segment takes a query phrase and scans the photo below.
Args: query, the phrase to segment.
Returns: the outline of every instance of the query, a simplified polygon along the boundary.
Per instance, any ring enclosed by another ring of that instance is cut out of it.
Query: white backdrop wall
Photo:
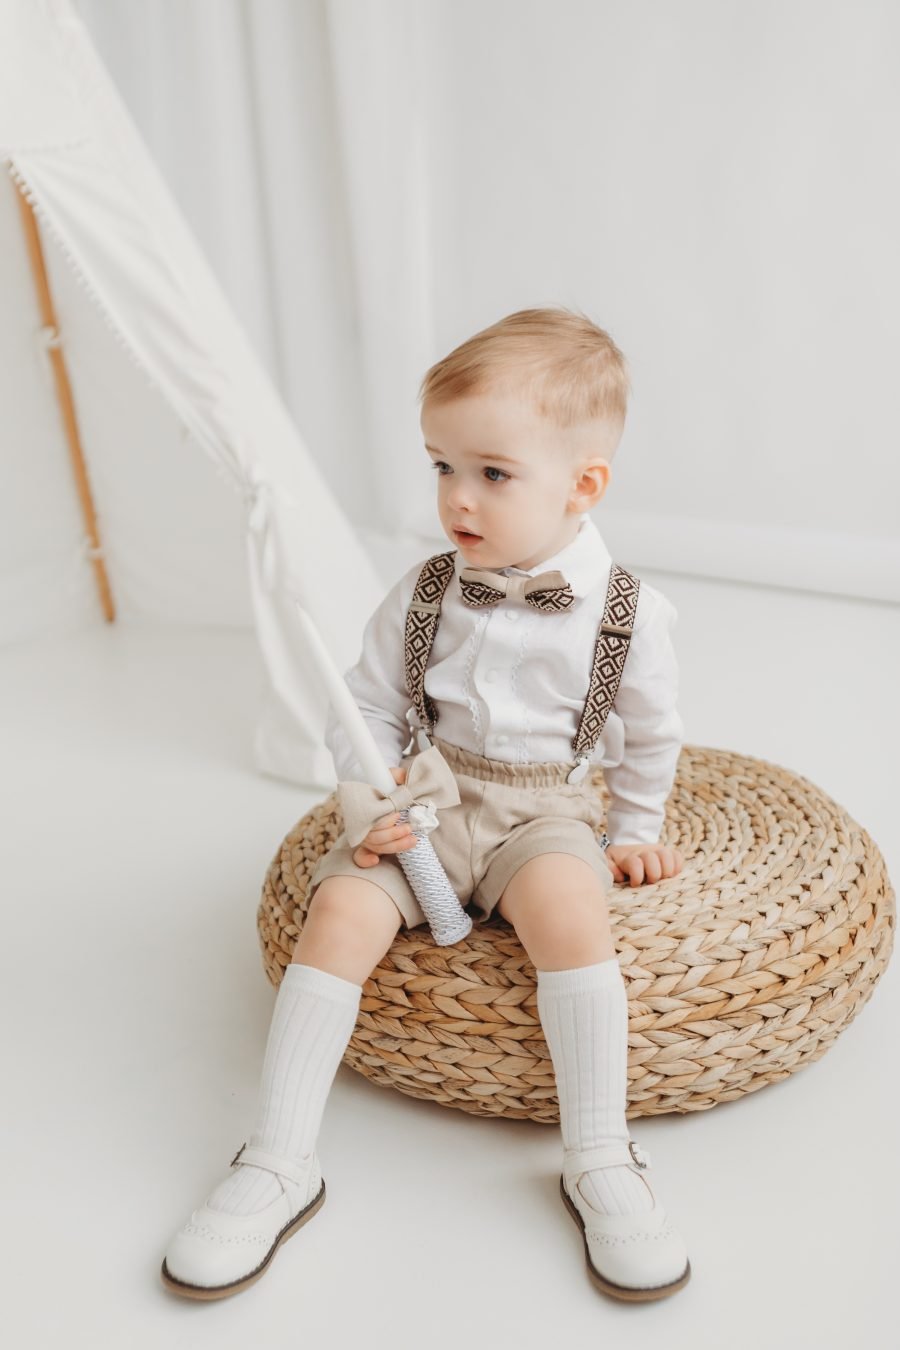
[[[900,7],[890,0],[377,0],[78,0],[77,8],[330,485],[338,492],[388,581],[433,544],[445,546],[433,504],[433,479],[418,434],[416,386],[427,365],[472,332],[516,307],[555,302],[579,306],[612,332],[633,367],[634,399],[609,490],[594,517],[622,563],[894,599],[900,594],[900,467],[894,392],[900,319],[896,239],[900,234],[900,190],[895,169],[900,90],[894,74]],[[209,621],[221,621],[228,597],[210,606]],[[233,621],[246,622],[246,604],[234,602]]]

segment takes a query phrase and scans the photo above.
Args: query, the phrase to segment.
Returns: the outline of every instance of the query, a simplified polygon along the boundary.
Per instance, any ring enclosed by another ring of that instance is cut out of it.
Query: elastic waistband
[[[574,762],[537,762],[525,764],[517,764],[488,758],[432,735],[431,740],[453,770],[477,779],[500,782],[518,786],[553,786],[565,783],[573,768]]]

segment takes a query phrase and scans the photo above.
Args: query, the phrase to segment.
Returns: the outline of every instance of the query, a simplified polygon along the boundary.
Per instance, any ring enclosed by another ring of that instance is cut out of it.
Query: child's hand
[[[382,854],[396,853],[416,846],[418,841],[405,821],[398,824],[399,813],[393,812],[376,821],[365,838],[353,851],[352,859],[358,866],[367,867],[376,865]],[[396,783],[400,784],[406,781],[406,769],[395,765],[390,770]]]
[[[630,844],[608,845],[604,853],[615,882],[624,881],[628,877],[632,886],[637,886],[645,882],[654,883],[677,874],[684,864],[683,855],[675,848],[659,844],[651,845],[638,843]]]

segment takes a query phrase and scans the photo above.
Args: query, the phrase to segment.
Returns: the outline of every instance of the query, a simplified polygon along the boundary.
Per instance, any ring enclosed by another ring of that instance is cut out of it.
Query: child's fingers
[[[641,855],[644,868],[645,879],[649,883],[656,883],[662,879],[663,871],[661,860],[657,852],[649,851]]]
[[[375,821],[371,828],[372,831],[382,831],[389,830],[395,825],[406,826],[408,822],[400,819],[399,813],[395,812],[381,817]]]
[[[404,837],[378,844],[377,849],[379,853],[396,853],[415,846],[418,841],[412,834],[404,836]]]
[[[655,883],[666,877],[676,876],[684,864],[684,856],[679,850],[671,847],[665,847],[658,852],[650,850],[626,855],[620,864],[607,854],[606,860],[616,882],[627,882],[633,886]]]
[[[627,870],[629,881],[632,886],[638,886],[643,883],[644,875],[644,864],[640,854],[630,854],[624,861],[624,866]]]
[[[397,841],[411,837],[412,833],[406,821],[395,825],[390,825],[383,828],[373,828],[367,837],[368,846],[393,844]]]
[[[415,847],[418,840],[404,821],[399,824],[381,829],[373,828],[358,847],[369,855],[368,860],[360,865],[371,866],[382,854],[394,854]]]
[[[681,867],[682,863],[681,857],[676,849],[670,846],[663,849],[661,854],[663,866],[663,872],[665,876],[671,877],[677,874]]]

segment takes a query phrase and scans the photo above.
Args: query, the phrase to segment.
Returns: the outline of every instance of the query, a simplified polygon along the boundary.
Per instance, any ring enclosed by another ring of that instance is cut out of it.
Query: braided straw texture
[[[867,832],[813,783],[775,764],[719,749],[685,745],[668,803],[662,842],[679,847],[686,860],[678,876],[638,887],[616,883],[610,894],[611,927],[628,996],[628,1118],[706,1109],[778,1081],[818,1058],[864,1006],[891,956],[896,918],[895,897],[880,852]],[[465,940],[438,948],[425,924],[410,932],[403,927],[363,988],[359,1016],[343,1061],[375,1082],[470,1113],[553,1122],[560,1120],[554,1073],[537,1012],[535,971],[511,926],[499,916],[484,924],[473,907],[474,928]],[[258,910],[258,930],[266,973],[277,988],[306,915],[308,879],[319,856],[333,844],[343,825],[334,793],[303,817],[280,846],[268,869]],[[606,807],[610,801],[598,768],[592,780]]]

